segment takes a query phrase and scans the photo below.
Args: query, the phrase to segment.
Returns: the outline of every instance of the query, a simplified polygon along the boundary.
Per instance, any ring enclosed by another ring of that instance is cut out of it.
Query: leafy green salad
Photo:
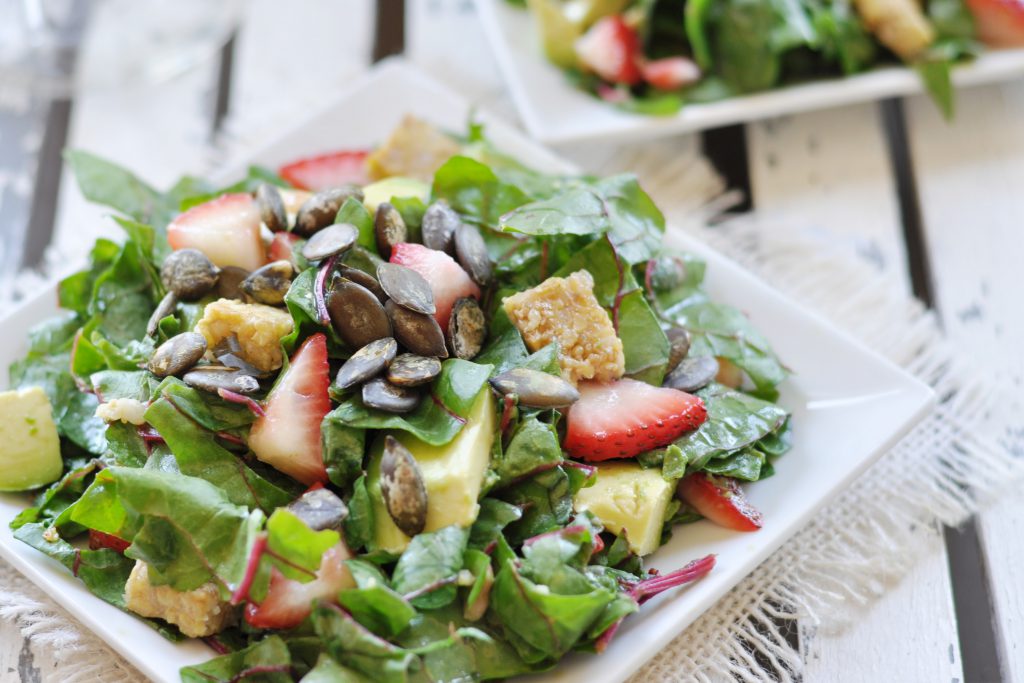
[[[952,66],[974,58],[985,44],[996,46],[1024,45],[1024,13],[1018,3],[1000,3],[996,0],[759,0],[507,0],[513,4],[527,6],[534,19],[546,57],[562,69],[581,88],[623,109],[654,115],[671,115],[687,103],[701,103],[817,79],[862,73],[878,66],[903,62],[918,71],[925,87],[946,115],[951,117],[954,101],[950,75]]]
[[[126,239],[96,241],[86,268],[59,282],[60,315],[29,331],[28,353],[10,367],[11,390],[0,393],[6,431],[0,459],[0,490],[25,492],[27,507],[11,524],[16,538],[61,563],[97,597],[134,615],[169,639],[202,638],[212,649],[210,662],[181,669],[182,681],[465,681],[498,679],[551,669],[571,651],[604,651],[623,620],[654,596],[699,579],[715,567],[710,555],[665,573],[644,569],[644,558],[667,542],[678,525],[704,518],[739,532],[754,532],[764,523],[740,486],[770,476],[789,443],[789,414],[775,402],[787,370],[741,311],[710,299],[702,286],[704,262],[663,247],[664,217],[631,174],[603,178],[556,176],[532,170],[493,148],[476,124],[460,137],[408,116],[379,147],[305,157],[274,170],[257,167],[228,188],[188,176],[161,193],[127,171],[83,151],[66,153],[84,196],[113,209]]]

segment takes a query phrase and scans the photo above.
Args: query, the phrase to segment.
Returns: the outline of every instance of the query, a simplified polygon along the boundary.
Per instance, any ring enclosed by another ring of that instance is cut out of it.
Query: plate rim
[[[824,507],[834,493],[844,489],[913,428],[928,412],[935,403],[935,393],[929,386],[842,329],[814,310],[792,299],[731,258],[689,234],[679,231],[688,248],[693,248],[755,283],[775,301],[786,306],[793,314],[804,318],[901,379],[901,390],[909,392],[917,407],[849,472],[837,480],[772,542],[762,544],[738,568],[734,566],[731,573],[737,574],[721,591],[710,591],[692,606],[684,617],[674,619],[672,627],[650,637],[637,655],[624,658],[625,663],[609,668],[614,670],[613,676],[624,678],[644,665],[656,651],[673,639],[807,524],[810,518]],[[0,520],[5,526],[0,538],[0,554],[53,601],[72,614],[97,637],[152,679],[162,681],[177,680],[177,671],[170,677],[156,668],[146,659],[145,652],[137,652],[121,641],[113,631],[102,623],[102,614],[95,614],[89,609],[95,604],[117,609],[87,593],[96,603],[85,600],[72,600],[69,605],[62,602],[63,591],[49,590],[50,582],[43,572],[67,573],[61,564],[43,555],[22,556],[7,540],[17,543],[6,527],[7,520]],[[333,100],[267,143],[233,160],[220,175],[231,172],[282,140],[294,135],[310,122],[340,107],[357,92],[391,76],[410,79],[420,85],[447,92],[468,110],[471,104],[449,88],[399,58],[392,58],[355,80]],[[484,108],[479,108],[479,116],[499,128],[501,136],[514,142],[519,148],[507,150],[533,156],[540,155],[566,168],[574,167],[517,131]],[[0,323],[28,314],[40,301],[55,294],[57,279],[52,279],[45,288],[5,312]],[[171,647],[179,646],[169,641],[160,641]]]

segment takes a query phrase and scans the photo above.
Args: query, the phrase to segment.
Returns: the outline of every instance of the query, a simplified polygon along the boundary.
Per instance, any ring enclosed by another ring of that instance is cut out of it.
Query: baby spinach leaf
[[[121,251],[121,246],[110,240],[101,237],[95,243],[90,253],[89,267],[65,278],[58,283],[58,302],[62,308],[78,313],[84,320],[89,318],[88,308],[92,297],[95,281],[101,274],[107,270]]]
[[[338,663],[329,655],[321,654],[314,667],[301,679],[299,683],[372,683],[371,679],[365,677],[361,674]]]
[[[242,578],[254,536],[262,525],[264,517],[259,511],[250,512],[243,506],[234,505],[221,489],[201,478],[153,470],[116,467],[109,467],[98,473],[93,483],[71,510],[71,520],[89,528],[115,535],[133,543],[126,554],[133,559],[144,560],[149,566],[149,577],[155,585],[169,584],[174,590],[189,591],[209,581],[217,585],[222,595],[227,596]]]
[[[35,500],[35,505],[20,512],[10,523],[10,528],[14,530],[28,523],[52,523],[71,505],[79,498],[91,482],[94,474],[98,470],[100,463],[94,459],[86,462],[65,473],[62,478],[43,491]]]
[[[454,156],[438,169],[433,180],[432,193],[433,199],[444,199],[459,213],[476,219],[485,226],[496,227],[503,215],[526,203],[529,199],[518,186],[502,182],[488,166],[481,162],[464,156]]]
[[[690,471],[701,470],[711,459],[737,451],[751,445],[781,427],[787,418],[786,410],[777,405],[740,392],[731,390],[721,385],[714,384],[697,393],[704,401],[708,411],[708,419],[697,429],[674,442],[687,458]]]
[[[563,457],[557,434],[553,425],[540,421],[536,416],[532,415],[522,421],[515,430],[508,444],[492,463],[492,468],[497,476],[497,481],[493,488],[501,488],[532,472],[561,462]]]
[[[276,635],[270,635],[243,649],[213,659],[202,664],[181,668],[180,675],[183,683],[231,683],[244,680],[258,680],[262,683],[292,683],[292,658],[285,641]]]
[[[521,519],[523,513],[520,507],[496,498],[487,497],[480,500],[480,508],[477,518],[471,528],[468,544],[470,548],[482,550],[497,540],[506,526]]]
[[[502,490],[496,496],[523,511],[520,520],[508,525],[505,534],[511,543],[518,544],[528,538],[566,526],[571,517],[573,510],[571,481],[561,466],[537,474]]]
[[[416,610],[400,595],[383,584],[375,584],[341,591],[338,597],[341,606],[348,610],[357,621],[378,635],[387,638],[396,636],[406,629],[416,614]]]
[[[335,606],[321,603],[315,606],[312,613],[312,622],[317,635],[323,643],[328,653],[338,662],[379,683],[406,683],[409,671],[418,663],[414,654],[374,634],[356,621],[350,614]]]
[[[376,253],[377,247],[373,219],[363,203],[354,197],[350,197],[344,203],[336,215],[335,223],[347,223],[353,225],[358,231],[357,244]]]
[[[347,502],[349,513],[343,522],[346,542],[353,550],[364,548],[374,539],[375,525],[372,501],[366,486],[366,475],[362,475],[354,482],[351,496]]]
[[[766,460],[764,453],[752,447],[748,447],[724,457],[712,459],[705,463],[702,470],[713,474],[727,476],[749,481],[756,481],[760,479],[763,466]]]
[[[453,525],[432,532],[422,533],[414,537],[399,559],[393,574],[394,590],[403,595],[418,594],[409,602],[422,609],[432,609],[449,604],[457,597],[454,581],[463,564],[463,556],[468,540],[468,530]]]
[[[145,444],[135,425],[118,422],[108,424],[105,435],[107,446],[107,450],[102,459],[104,463],[127,467],[145,467],[149,454]]]
[[[772,350],[768,342],[753,326],[745,315],[737,309],[728,305],[709,301],[688,306],[679,310],[676,315],[676,321],[691,332],[690,356],[712,355],[726,358],[745,371],[754,383],[757,395],[773,400],[777,395],[776,386],[784,380],[788,373]]]
[[[82,150],[65,150],[64,157],[74,174],[79,187],[85,198],[94,203],[105,205],[139,221],[145,221],[149,219],[160,201],[161,195],[158,191],[122,167]]]
[[[477,395],[485,386],[493,366],[479,364],[459,359],[449,359],[443,362],[441,375],[432,384],[430,394],[424,398],[416,409],[405,415],[397,415],[366,407],[358,396],[352,398],[338,406],[326,419],[335,420],[350,427],[364,429],[396,429],[409,432],[430,445],[442,445],[451,441],[460,431]]]
[[[119,398],[128,398],[144,402],[150,399],[158,385],[159,380],[153,375],[147,371],[137,370],[126,371],[122,370],[104,370],[91,375],[90,379],[94,392],[106,402]]]
[[[201,478],[218,487],[231,503],[252,508],[259,508],[268,514],[278,507],[286,504],[294,498],[293,494],[274,485],[257,474],[240,459],[217,443],[214,434],[200,426],[179,409],[176,400],[165,395],[150,405],[145,414],[145,419],[163,438],[169,447],[182,474]]]
[[[590,183],[580,183],[566,188],[550,198],[526,204],[501,217],[500,226],[505,231],[522,233],[533,236],[567,234],[600,236],[607,233],[624,261],[630,264],[646,260],[659,251],[665,226],[663,215],[650,198],[641,188],[633,174],[623,174]]]
[[[206,429],[213,431],[225,431],[247,426],[255,420],[253,413],[244,405],[227,401],[214,394],[194,389],[175,377],[168,377],[161,382],[152,393],[153,400],[163,396],[176,408]]]

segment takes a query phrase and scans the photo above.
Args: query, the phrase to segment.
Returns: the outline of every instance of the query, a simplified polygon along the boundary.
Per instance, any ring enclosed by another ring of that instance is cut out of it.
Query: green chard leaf
[[[358,231],[357,244],[375,253],[378,251],[376,241],[373,218],[363,203],[354,197],[349,197],[336,214],[335,223],[347,223],[353,225]]]
[[[322,450],[324,463],[331,482],[340,487],[347,487],[362,474],[366,434],[364,429],[350,426],[340,419],[336,410],[327,414],[321,424]]]
[[[82,150],[66,150],[63,156],[70,166],[82,193],[89,201],[110,207],[138,221],[147,221],[152,215],[161,201],[161,194],[149,185],[122,167]]]
[[[97,474],[91,486],[71,510],[71,520],[86,527],[117,536],[132,543],[126,554],[133,559],[140,559],[148,564],[150,580],[156,585],[170,585],[174,590],[188,591],[212,580],[226,597],[242,578],[254,538],[263,523],[263,514],[232,503],[223,491],[204,479],[163,471],[117,467],[109,467]]]
[[[279,508],[273,512],[266,524],[267,538],[267,548],[271,556],[271,561],[286,577],[303,582],[311,581],[321,565],[323,554],[341,540],[340,534],[333,530],[313,531],[291,511],[285,508]],[[282,562],[276,558],[287,558],[289,562]]]
[[[557,433],[553,425],[539,420],[534,414],[520,422],[513,433],[510,441],[492,461],[492,468],[497,479],[492,489],[501,488],[535,471],[555,465],[563,460],[562,452]],[[500,440],[496,440],[496,444],[500,445]]]
[[[456,156],[451,158],[435,172],[432,190],[433,199],[444,199],[460,214],[474,218],[482,225],[490,227],[497,227],[503,215],[524,204],[530,200],[516,185],[505,183],[484,163],[464,156]]]
[[[244,649],[215,658],[202,664],[182,668],[180,674],[182,683],[208,683],[212,682],[229,683],[245,680],[253,681],[258,680],[262,683],[292,683],[292,658],[285,641],[276,635],[270,635]]]
[[[333,658],[326,654],[321,654],[314,667],[301,679],[299,683],[372,683],[371,679],[365,677],[361,674],[336,662]]]
[[[457,597],[454,582],[463,565],[463,557],[469,537],[467,530],[456,526],[448,526],[433,532],[422,533],[414,537],[399,559],[393,574],[394,589],[402,595],[406,596],[414,606],[424,609],[434,609],[451,603]]]
[[[397,646],[378,636],[360,624],[347,612],[332,605],[320,604],[313,607],[312,621],[317,635],[323,643],[327,651],[336,661],[378,683],[406,683],[410,670],[418,664],[416,654]]]

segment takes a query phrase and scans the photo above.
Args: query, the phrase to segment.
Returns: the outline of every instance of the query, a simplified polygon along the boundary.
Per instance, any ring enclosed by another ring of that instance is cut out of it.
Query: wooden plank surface
[[[749,125],[747,131],[753,206],[761,215],[765,230],[797,232],[814,236],[831,246],[840,245],[891,278],[894,287],[910,291],[897,197],[877,104],[865,104],[792,116]],[[907,683],[962,680],[959,647],[946,554],[934,529],[936,550],[876,604],[857,614],[852,627],[837,633],[818,631],[801,624],[801,644],[806,660],[806,680],[841,683],[858,680],[899,680]]]
[[[1020,113],[1024,104],[1024,82],[974,89],[959,99],[956,120],[950,125],[940,119],[926,101],[916,98],[908,104],[912,149],[922,201],[928,250],[935,275],[937,305],[947,332],[984,376],[1005,382],[1009,392],[1005,403],[997,407],[1024,424],[1024,355],[1024,316],[1020,298],[1024,288],[1024,209],[1020,189],[1024,184],[1024,130],[1020,125]],[[1004,680],[1019,683],[1024,680],[1024,581],[1020,560],[1024,555],[1024,502],[1012,494],[979,518],[980,538],[986,564]],[[1017,431],[1018,446],[1024,433]]]

